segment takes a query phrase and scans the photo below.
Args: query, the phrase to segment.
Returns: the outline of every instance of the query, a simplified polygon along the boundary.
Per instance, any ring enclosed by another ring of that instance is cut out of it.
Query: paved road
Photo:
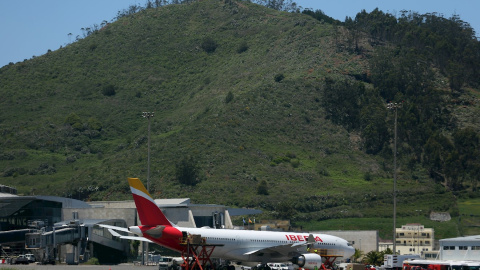
[[[110,265],[112,266],[106,265],[67,265],[63,264],[51,265],[38,265],[34,264],[24,265],[12,265],[0,264],[0,270],[5,269],[19,269],[30,270],[34,269],[43,270],[125,270],[129,269],[140,270],[157,270],[159,266],[137,266],[132,264]]]
[[[38,270],[125,270],[129,269],[138,270],[157,270],[159,266],[145,266],[129,264],[111,265],[68,265],[64,264],[50,265],[38,265],[33,263],[28,265],[16,265],[0,264],[0,270],[14,269],[33,270],[33,269]],[[236,266],[236,270],[241,270],[240,266]]]

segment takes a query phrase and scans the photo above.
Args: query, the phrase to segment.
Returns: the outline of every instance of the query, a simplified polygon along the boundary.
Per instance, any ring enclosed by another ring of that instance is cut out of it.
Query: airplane
[[[248,264],[259,263],[263,268],[268,269],[267,262],[283,262],[290,261],[302,268],[311,269],[320,269],[323,263],[332,258],[349,258],[354,254],[355,250],[348,241],[341,238],[325,234],[316,234],[285,232],[243,230],[180,227],[170,222],[157,205],[142,183],[138,178],[128,178],[129,183],[140,221],[142,225],[125,228],[107,225],[100,225],[106,228],[115,236],[126,239],[132,239],[152,242],[179,252],[186,252],[187,247],[181,240],[189,236],[200,235],[207,245],[216,247],[211,251],[211,257]],[[119,230],[131,233],[137,236],[124,236],[117,233],[112,230]],[[316,253],[311,251],[323,251]],[[322,259],[320,253],[324,255]]]

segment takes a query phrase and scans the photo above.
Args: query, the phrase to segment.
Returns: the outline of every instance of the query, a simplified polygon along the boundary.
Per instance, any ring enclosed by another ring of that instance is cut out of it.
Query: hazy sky
[[[144,6],[147,0],[0,0],[0,67],[6,65],[11,62],[16,63],[32,57],[44,54],[49,50],[55,50],[75,39],[76,35],[82,35],[81,28],[96,24],[100,25],[103,20],[110,21],[116,16],[118,11],[125,9],[134,4]],[[438,0],[365,0],[361,1],[355,0],[299,0],[295,3],[304,8],[319,9],[329,16],[342,21],[348,16],[353,17],[364,8],[368,13],[377,7],[382,11],[397,14],[402,10],[408,10],[415,11],[421,14],[436,12],[448,18],[455,14],[459,15],[462,20],[468,22],[480,37],[480,0],[458,0],[454,1]]]

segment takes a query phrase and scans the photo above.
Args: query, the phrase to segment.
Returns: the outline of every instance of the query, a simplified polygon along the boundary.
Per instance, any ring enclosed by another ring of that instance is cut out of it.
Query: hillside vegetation
[[[155,198],[190,197],[194,203],[213,203],[236,207],[251,207],[265,210],[265,218],[287,218],[299,223],[348,218],[386,219],[392,216],[394,112],[387,110],[386,104],[391,101],[404,104],[398,111],[398,216],[412,221],[421,220],[432,211],[447,211],[458,218],[457,198],[478,197],[477,184],[480,167],[478,112],[479,44],[469,26],[458,19],[446,19],[432,15],[404,14],[398,20],[377,10],[369,14],[362,12],[355,18],[343,23],[321,19],[329,17],[320,12],[307,14],[283,12],[245,1],[206,0],[144,9],[119,18],[73,43],[39,57],[0,68],[0,131],[0,166],[3,170],[0,183],[18,188],[19,193],[65,196],[83,200],[119,200],[131,198],[126,177],[138,177],[147,182],[147,161],[148,121],[142,117],[142,112],[156,112],[151,120],[151,165],[150,190]],[[451,38],[438,26],[431,23],[450,26],[459,35]]]

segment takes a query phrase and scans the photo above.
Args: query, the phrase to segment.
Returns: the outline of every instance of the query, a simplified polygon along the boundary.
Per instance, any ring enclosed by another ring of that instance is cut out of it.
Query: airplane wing
[[[246,253],[243,254],[246,255],[255,255],[270,254],[271,257],[277,257],[286,256],[291,257],[299,255],[306,252],[306,247],[301,248],[298,244],[295,248],[292,244],[286,244],[284,245],[280,245],[261,249],[250,251]]]
[[[315,241],[312,234],[310,234],[307,241],[303,243],[287,244],[280,245],[249,251],[243,255],[254,255],[269,254],[272,258],[277,257],[285,256],[290,257],[297,256],[306,252],[309,244],[313,244]]]
[[[113,236],[118,237],[121,239],[134,240],[142,241],[147,242],[153,243],[152,241],[144,237],[136,236],[128,236],[122,235],[116,232],[116,231],[120,231],[130,233],[131,235],[131,232],[127,228],[115,226],[103,224],[98,224],[99,226],[103,228],[107,228],[108,230]]]
[[[270,254],[270,256],[275,257],[285,256],[290,257],[297,256],[306,252],[309,244],[313,244],[315,240],[314,239],[312,234],[310,234],[308,239],[305,243],[285,244],[281,245],[273,246],[266,248],[250,251],[243,255],[253,255]]]

